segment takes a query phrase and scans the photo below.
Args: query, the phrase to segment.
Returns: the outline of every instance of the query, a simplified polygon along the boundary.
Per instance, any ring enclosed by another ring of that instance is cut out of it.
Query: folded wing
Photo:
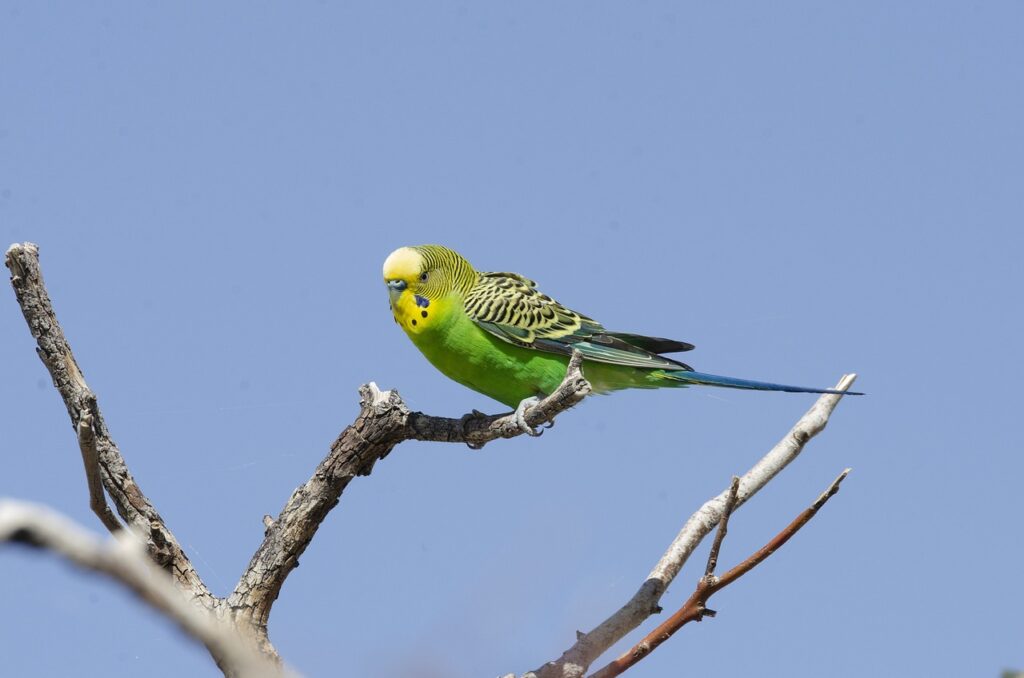
[[[512,344],[545,352],[569,355],[576,349],[588,360],[624,366],[648,369],[691,370],[690,366],[658,354],[691,350],[693,345],[683,342],[628,333],[609,332],[598,322],[566,307],[537,290],[535,282],[517,274],[504,273],[482,273],[477,283],[465,299],[466,312],[478,326],[498,338]]]

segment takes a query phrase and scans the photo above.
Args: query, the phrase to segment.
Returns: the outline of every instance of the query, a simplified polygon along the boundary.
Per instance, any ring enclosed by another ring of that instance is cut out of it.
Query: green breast
[[[431,303],[436,318],[429,328],[417,333],[407,333],[427,359],[444,374],[455,381],[512,407],[525,398],[547,395],[558,387],[565,375],[568,358],[553,354],[518,347],[495,337],[481,329],[462,311],[460,298]]]

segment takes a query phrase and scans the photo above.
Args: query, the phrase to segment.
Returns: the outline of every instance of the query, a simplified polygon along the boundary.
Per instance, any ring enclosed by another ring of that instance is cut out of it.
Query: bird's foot
[[[522,400],[517,407],[514,414],[517,425],[523,432],[532,437],[537,437],[543,434],[543,430],[539,427],[535,429],[529,426],[525,419],[525,415],[528,410],[540,402],[540,398],[535,396]]]

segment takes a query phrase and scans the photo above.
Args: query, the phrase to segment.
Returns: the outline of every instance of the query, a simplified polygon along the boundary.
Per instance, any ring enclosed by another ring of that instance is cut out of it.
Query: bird
[[[629,388],[666,388],[700,385],[752,390],[862,395],[854,392],[792,386],[703,373],[665,354],[691,351],[695,345],[686,342],[632,333],[608,331],[601,323],[564,305],[538,290],[535,281],[513,272],[478,272],[465,257],[442,245],[401,246],[387,257],[382,268],[394,320],[432,365],[452,380],[515,409],[516,422],[531,436],[541,433],[525,425],[525,412],[560,386],[566,375],[568,363],[575,350],[583,356],[582,370],[594,393],[602,394]]]

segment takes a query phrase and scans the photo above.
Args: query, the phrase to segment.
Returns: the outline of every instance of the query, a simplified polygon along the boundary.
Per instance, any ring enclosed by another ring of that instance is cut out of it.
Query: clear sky
[[[685,630],[629,675],[988,676],[1024,663],[1021,516],[1020,359],[1024,181],[1024,5],[1015,2],[681,3],[185,3],[59,4],[0,2],[0,242],[37,241],[55,308],[130,467],[216,593],[228,593],[262,536],[261,516],[275,514],[357,412],[357,387],[368,380],[399,389],[411,407],[445,415],[503,408],[437,374],[392,323],[380,274],[382,260],[397,246],[437,241],[457,248],[483,270],[514,270],[538,279],[544,291],[616,329],[675,337],[698,345],[686,360],[702,371],[822,387],[855,370],[868,397],[846,400],[806,454],[734,518],[721,561],[729,565],[764,543],[848,465],[854,469],[842,492],[794,542],[714,601],[720,616]],[[284,587],[271,619],[271,637],[288,662],[312,676],[488,676],[529,669],[556,656],[632,594],[687,516],[769,448],[813,401],[813,396],[692,389],[591,398],[541,438],[502,441],[476,453],[462,446],[407,443],[349,488]],[[32,552],[0,550],[0,652],[8,675],[218,676],[206,654],[111,585]],[[70,425],[7,286],[0,294],[0,494],[47,503],[96,530]],[[702,550],[662,601],[671,610],[687,597],[701,571]]]

